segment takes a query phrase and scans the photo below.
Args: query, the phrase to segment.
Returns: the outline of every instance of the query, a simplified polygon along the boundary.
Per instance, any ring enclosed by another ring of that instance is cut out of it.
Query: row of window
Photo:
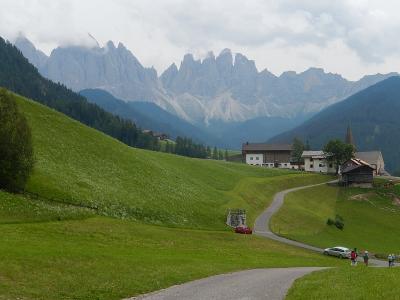
[[[255,157],[255,160],[259,160],[260,157],[256,156],[258,157]],[[253,160],[253,157],[250,157],[250,160]]]
[[[323,164],[319,164],[319,167],[325,167],[325,165]],[[333,168],[333,164],[329,164],[329,168]],[[314,165],[312,164],[310,164],[310,168],[314,168]]]

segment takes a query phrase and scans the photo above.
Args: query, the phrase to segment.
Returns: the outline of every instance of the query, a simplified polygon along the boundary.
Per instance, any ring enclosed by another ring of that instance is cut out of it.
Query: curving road
[[[163,300],[182,299],[201,300],[205,299],[226,300],[256,300],[260,299],[279,300],[284,299],[288,290],[292,284],[294,280],[314,271],[320,270],[325,268],[311,267],[305,267],[303,268],[277,268],[248,270],[227,274],[217,275],[175,286],[149,294],[141,295],[137,297],[129,298],[129,300],[137,299],[144,300]],[[322,253],[323,249],[312,246],[299,242],[287,239],[277,235],[270,231],[269,224],[272,215],[278,211],[283,204],[286,194],[303,189],[326,184],[326,183],[317,184],[294,188],[282,191],[276,194],[270,206],[256,219],[254,227],[254,234],[278,241],[287,244],[314,251]],[[370,263],[379,267],[388,266],[386,262],[374,259],[370,259]]]
[[[322,184],[317,184],[299,187],[286,190],[279,192],[275,195],[273,200],[270,206],[256,219],[254,227],[254,234],[278,241],[287,244],[293,245],[302,248],[318,252],[323,253],[323,249],[299,242],[288,239],[277,235],[270,230],[269,225],[272,216],[280,209],[284,202],[284,198],[288,193],[304,189],[327,184],[328,183],[320,183]],[[372,265],[382,267],[387,266],[387,262],[381,260],[373,259],[368,260]],[[337,246],[336,244],[331,246]],[[361,261],[361,258],[358,259]]]

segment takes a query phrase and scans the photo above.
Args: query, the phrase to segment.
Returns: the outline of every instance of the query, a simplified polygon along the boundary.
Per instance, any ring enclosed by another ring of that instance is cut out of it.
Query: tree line
[[[228,157],[228,151],[223,152],[222,150],[215,147],[213,149],[209,146],[199,143],[194,142],[191,138],[177,136],[175,143],[168,141],[166,141],[164,152],[171,153],[183,156],[198,158],[208,159],[223,160]]]

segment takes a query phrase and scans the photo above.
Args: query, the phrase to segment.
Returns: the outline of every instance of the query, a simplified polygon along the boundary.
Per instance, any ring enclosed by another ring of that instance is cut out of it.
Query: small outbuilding
[[[349,185],[366,186],[372,186],[375,168],[363,160],[353,158],[345,162],[341,167],[341,183],[347,186]]]

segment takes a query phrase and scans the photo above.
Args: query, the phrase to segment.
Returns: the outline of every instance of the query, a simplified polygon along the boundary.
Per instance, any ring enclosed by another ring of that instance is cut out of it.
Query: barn
[[[374,173],[375,170],[373,166],[370,165],[366,162],[360,159],[352,158],[344,163],[341,167],[341,183],[347,186],[350,185],[372,185],[373,181]]]

